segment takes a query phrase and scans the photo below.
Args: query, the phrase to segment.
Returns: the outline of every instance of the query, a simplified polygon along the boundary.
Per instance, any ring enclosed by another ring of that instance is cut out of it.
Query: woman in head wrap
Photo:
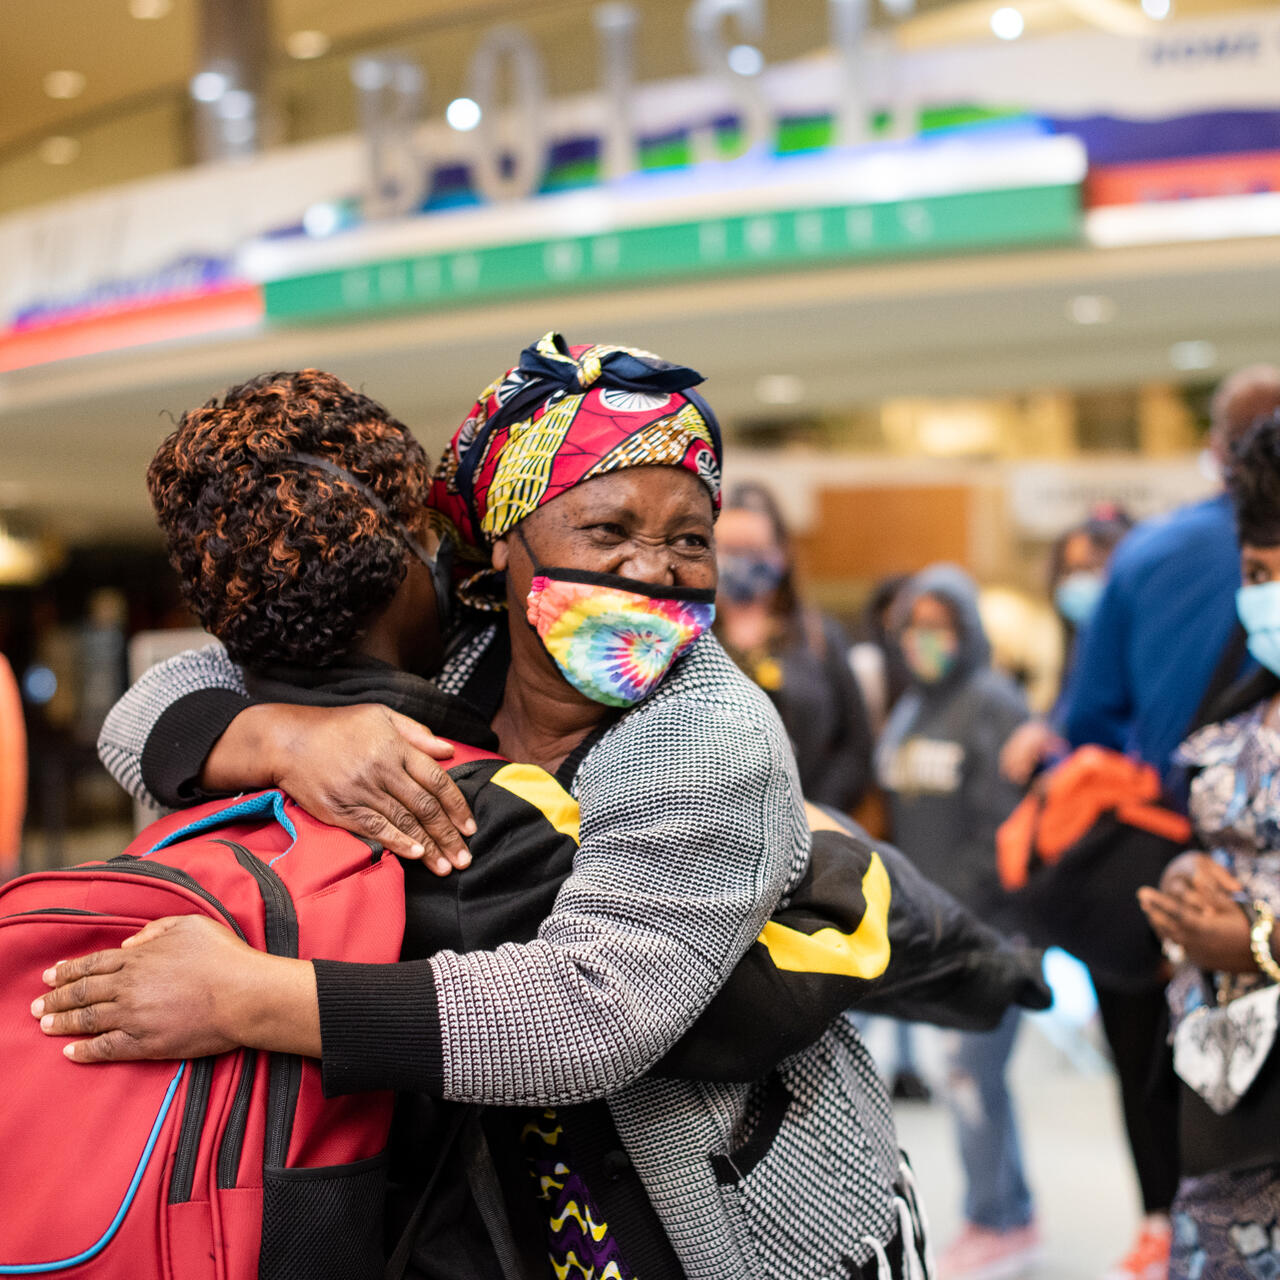
[[[710,411],[692,389],[698,375],[627,348],[569,348],[549,335],[483,394],[455,440],[436,483],[435,502],[459,524],[465,558],[489,549],[489,565],[463,582],[462,597],[476,606],[508,606],[506,626],[472,627],[439,684],[466,693],[490,718],[504,754],[554,771],[580,807],[580,847],[551,913],[530,943],[385,967],[316,964],[320,1043],[270,1043],[259,1047],[323,1055],[326,1076],[348,1090],[395,1087],[465,1102],[558,1108],[601,1099],[569,1154],[623,1178],[634,1168],[687,1277],[803,1277],[898,1274],[920,1245],[906,1201],[888,1102],[860,1039],[842,1020],[763,1080],[713,1084],[661,1078],[650,1071],[706,1007],[782,896],[800,882],[809,859],[810,837],[786,740],[773,709],[708,635],[716,583],[712,531],[719,481],[719,433]],[[607,1220],[622,1244],[609,1275],[663,1275],[621,1205]],[[245,774],[236,786],[271,782]]]

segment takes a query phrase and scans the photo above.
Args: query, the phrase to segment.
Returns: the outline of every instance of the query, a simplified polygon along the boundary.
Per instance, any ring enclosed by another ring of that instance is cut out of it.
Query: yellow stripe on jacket
[[[554,829],[580,845],[580,812],[578,803],[549,773],[535,765],[523,763],[511,763],[504,766],[493,775],[491,781],[542,812]]]
[[[888,922],[891,888],[887,872],[878,854],[873,852],[861,884],[867,910],[853,933],[845,934],[831,927],[807,934],[772,921],[767,922],[759,937],[777,968],[784,971],[818,973],[866,979],[876,978],[886,970],[890,956]]]

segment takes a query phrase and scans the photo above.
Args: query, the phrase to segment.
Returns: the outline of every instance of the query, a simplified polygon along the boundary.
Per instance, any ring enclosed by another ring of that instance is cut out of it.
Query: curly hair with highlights
[[[373,618],[389,605],[407,570],[404,539],[354,486],[320,468],[289,460],[292,454],[319,455],[350,472],[377,495],[395,519],[415,532],[423,527],[431,467],[420,444],[385,408],[325,371],[307,370],[261,374],[182,416],[176,430],[162,443],[147,471],[148,489],[187,603],[235,660],[253,668],[276,662],[325,665],[349,653]]]

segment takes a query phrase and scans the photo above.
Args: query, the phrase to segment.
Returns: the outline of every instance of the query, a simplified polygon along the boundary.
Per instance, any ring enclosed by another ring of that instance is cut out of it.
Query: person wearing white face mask
[[[1253,428],[1234,449],[1228,484],[1240,536],[1243,585],[1237,590],[1237,613],[1247,633],[1249,651],[1261,668],[1221,698],[1208,723],[1181,746],[1176,759],[1193,770],[1189,808],[1198,847],[1171,862],[1158,887],[1140,890],[1141,905],[1178,966],[1167,992],[1179,1089],[1182,1177],[1172,1204],[1171,1278],[1212,1277],[1216,1280],[1244,1280],[1280,1273],[1280,1072],[1274,1052],[1280,980],[1273,926],[1280,904],[1280,798],[1274,782],[1280,767],[1280,415],[1279,411]]]

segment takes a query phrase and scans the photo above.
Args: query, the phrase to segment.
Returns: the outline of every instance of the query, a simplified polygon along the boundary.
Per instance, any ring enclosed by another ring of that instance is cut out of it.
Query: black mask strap
[[[672,586],[661,586],[617,575],[594,571],[570,568],[552,568],[542,565],[531,548],[521,525],[516,525],[515,530],[531,562],[534,577],[544,576],[559,581],[591,585],[620,590],[657,599],[714,604],[717,595],[714,588],[707,589]]]
[[[437,600],[437,611],[442,631],[447,630],[452,610],[451,584],[452,542],[443,537],[435,556],[430,555],[404,524],[396,518],[378,495],[365,483],[345,469],[328,459],[312,454],[299,453],[288,455],[282,460],[324,471],[356,489],[391,528],[395,530],[410,552],[424,564],[431,574]]]

